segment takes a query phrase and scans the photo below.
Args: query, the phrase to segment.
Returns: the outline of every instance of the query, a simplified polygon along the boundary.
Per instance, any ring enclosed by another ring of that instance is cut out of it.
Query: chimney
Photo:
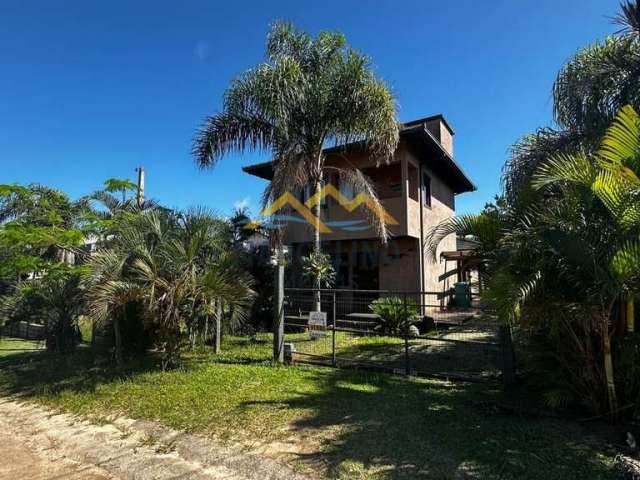
[[[425,123],[428,130],[440,143],[444,149],[453,158],[453,140],[454,132],[442,114],[438,114],[428,119]]]
[[[144,202],[144,167],[141,166],[135,169],[138,174],[137,183],[136,203],[137,202],[137,207],[141,207]]]

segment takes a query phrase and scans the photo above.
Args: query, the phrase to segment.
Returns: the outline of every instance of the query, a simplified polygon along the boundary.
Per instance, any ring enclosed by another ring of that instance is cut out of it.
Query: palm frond
[[[488,307],[495,312],[500,320],[506,324],[514,324],[518,319],[521,307],[534,293],[541,281],[542,277],[541,272],[536,272],[525,277],[514,275],[505,268],[502,268],[489,277],[484,291],[482,297],[483,301],[487,303]]]
[[[628,181],[640,188],[640,180],[638,176],[640,169],[640,117],[631,105],[625,105],[618,113],[613,122],[609,127],[601,143],[599,154],[601,166],[609,171],[616,171]]]
[[[505,225],[499,215],[495,215],[484,213],[451,217],[444,220],[430,230],[425,237],[425,248],[431,257],[432,261],[437,261],[437,253],[440,243],[447,237],[451,235],[462,236],[471,236],[476,239],[485,249],[489,250],[497,247],[500,240],[504,232]]]
[[[640,240],[629,240],[618,249],[613,257],[611,264],[612,271],[623,281],[627,281],[633,278],[637,279],[640,274]]]
[[[387,214],[378,197],[373,182],[357,168],[326,167],[327,171],[331,171],[338,174],[339,181],[341,185],[347,185],[357,195],[363,195],[369,201],[359,209],[365,214],[369,224],[373,229],[376,235],[383,244],[387,242],[389,235]]]
[[[585,143],[584,136],[578,132],[545,128],[541,128],[534,134],[526,135],[512,146],[508,160],[503,168],[502,177],[502,184],[507,200],[511,203],[515,203],[526,192],[532,177],[538,168],[551,157],[560,153],[576,153]]]
[[[538,167],[532,179],[532,184],[534,188],[539,189],[551,184],[562,182],[574,183],[590,188],[597,174],[596,168],[584,152],[581,152],[573,155],[562,153],[557,154]]]
[[[612,23],[622,26],[622,28],[616,33],[621,34],[631,33],[640,34],[640,4],[635,0],[627,0],[620,3],[621,12],[616,15],[612,20]]]
[[[640,72],[637,67],[640,44],[636,35],[632,36],[613,36],[579,51],[560,71],[553,86],[554,110],[556,120],[561,127],[583,133],[586,137],[599,138],[620,109],[625,105],[630,104],[637,108],[640,97]]]
[[[235,151],[240,152],[247,150],[261,150],[268,149],[273,144],[274,134],[274,127],[263,119],[256,116],[245,116],[235,113],[221,113],[207,119],[194,140],[192,151],[198,165],[202,168],[214,166],[222,155]]]

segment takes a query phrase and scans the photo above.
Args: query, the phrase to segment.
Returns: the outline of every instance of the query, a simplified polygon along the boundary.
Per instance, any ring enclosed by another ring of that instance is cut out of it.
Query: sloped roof
[[[406,140],[429,154],[429,166],[451,186],[456,194],[475,191],[476,187],[453,158],[445,149],[440,142],[428,129],[426,125],[430,121],[438,119],[453,133],[453,131],[444,117],[440,114],[403,123],[400,130],[400,138]],[[272,170],[273,160],[243,167],[243,171],[263,179],[270,180],[273,174]],[[353,148],[363,144],[361,142],[354,142],[349,144],[324,149],[326,153],[342,149]]]

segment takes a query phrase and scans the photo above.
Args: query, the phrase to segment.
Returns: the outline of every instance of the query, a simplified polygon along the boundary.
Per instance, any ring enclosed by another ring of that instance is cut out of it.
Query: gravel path
[[[97,425],[68,414],[56,414],[33,404],[0,397],[0,444],[2,448],[2,460],[0,464],[0,478],[4,480],[32,479],[37,480],[77,479],[100,480],[223,480],[307,480],[300,475],[271,459],[223,446],[205,438],[175,431],[151,422],[117,418],[113,423]]]

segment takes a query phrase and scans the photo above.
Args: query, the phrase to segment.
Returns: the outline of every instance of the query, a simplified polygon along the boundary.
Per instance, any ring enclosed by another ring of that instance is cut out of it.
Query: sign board
[[[311,339],[314,339],[323,337],[326,335],[327,327],[327,312],[319,312],[315,311],[309,313],[308,327]]]

